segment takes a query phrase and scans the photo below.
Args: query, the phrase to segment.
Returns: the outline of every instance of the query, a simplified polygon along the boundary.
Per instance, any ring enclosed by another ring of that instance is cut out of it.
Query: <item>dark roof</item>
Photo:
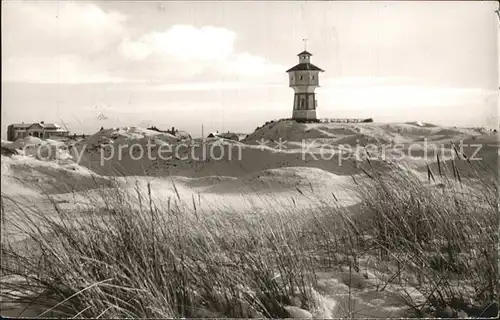
[[[306,51],[303,51],[296,56],[304,55],[307,55],[312,56],[312,54]]]
[[[22,124],[16,123],[18,124],[12,124],[12,127],[22,129],[20,128],[26,129],[31,128],[29,127],[37,125],[47,129],[60,129],[62,128],[58,125],[53,123],[20,123]]]
[[[239,135],[235,133],[229,132],[225,133],[210,133],[207,137],[211,138],[213,137],[217,137],[227,139],[239,139]]]
[[[20,124],[13,124],[10,126],[17,128],[27,128],[31,126],[33,124],[31,123],[24,123]]]
[[[303,71],[307,70],[324,72],[325,71],[316,66],[311,63],[300,63],[295,66],[285,72],[298,71]]]

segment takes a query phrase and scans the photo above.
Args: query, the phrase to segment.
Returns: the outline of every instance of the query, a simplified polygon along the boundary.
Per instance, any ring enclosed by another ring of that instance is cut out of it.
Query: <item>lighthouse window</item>
[[[299,76],[299,80],[302,80],[303,78],[303,76]]]
[[[314,80],[314,76],[311,76],[311,80]]]

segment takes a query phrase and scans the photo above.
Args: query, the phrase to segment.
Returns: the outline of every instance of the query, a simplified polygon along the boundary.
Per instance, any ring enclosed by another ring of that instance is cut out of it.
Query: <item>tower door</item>
[[[306,108],[306,101],[304,96],[301,96],[300,99],[300,108],[298,109],[302,110],[305,110]]]

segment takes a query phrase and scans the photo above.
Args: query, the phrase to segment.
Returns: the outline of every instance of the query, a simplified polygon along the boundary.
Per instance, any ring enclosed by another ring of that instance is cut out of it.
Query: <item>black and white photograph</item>
[[[0,318],[77,319],[306,319],[497,318],[499,314],[499,225],[500,1],[245,1],[1,0],[1,71]]]

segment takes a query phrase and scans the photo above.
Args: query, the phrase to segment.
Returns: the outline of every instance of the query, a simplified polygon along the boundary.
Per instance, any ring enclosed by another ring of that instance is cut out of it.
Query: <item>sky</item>
[[[372,1],[343,2],[339,1],[160,1],[4,1],[2,5],[2,140],[6,135],[6,126],[11,123],[43,121],[64,124],[74,133],[93,133],[101,127],[156,125],[161,128],[177,127],[199,136],[202,123],[206,131],[223,131],[250,132],[268,120],[292,117],[293,89],[289,87],[286,70],[298,63],[297,54],[304,49],[303,39],[307,38],[307,50],[313,54],[311,62],[324,70],[320,75],[320,88],[316,89],[318,104],[318,116],[322,118],[372,118],[378,122],[418,121],[460,126],[498,126],[499,96],[499,21],[494,11],[499,7],[495,1],[392,2]]]

